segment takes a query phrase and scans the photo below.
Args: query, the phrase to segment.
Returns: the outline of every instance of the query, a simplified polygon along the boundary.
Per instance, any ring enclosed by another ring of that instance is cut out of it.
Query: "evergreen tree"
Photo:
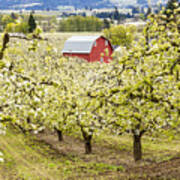
[[[34,18],[32,12],[29,17],[28,23],[29,27],[29,32],[31,33],[35,30],[37,25]]]
[[[120,15],[117,7],[115,7],[113,16],[114,20],[119,20]]]
[[[146,20],[147,18],[152,12],[151,6],[150,8],[149,6],[146,14],[145,15]]]
[[[110,28],[110,22],[106,19],[104,19],[104,28],[108,28],[106,29]]]
[[[167,4],[166,9],[164,13],[165,14],[166,14],[168,18],[172,15],[170,14],[173,14],[174,10],[178,8],[179,5],[180,7],[180,2],[179,4],[178,0],[169,0]]]
[[[169,0],[167,4],[166,9],[173,10],[177,8],[176,4],[179,4],[178,0]]]

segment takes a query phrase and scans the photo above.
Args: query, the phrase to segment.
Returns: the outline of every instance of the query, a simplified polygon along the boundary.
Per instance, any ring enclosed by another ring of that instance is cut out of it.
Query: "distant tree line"
[[[7,31],[7,26],[9,26],[8,29],[10,28],[12,32],[12,30],[18,32],[16,31],[20,31],[24,33],[28,33],[29,31],[28,23],[32,24],[34,23],[33,21],[35,20],[36,25],[40,26],[43,31],[44,32],[57,31],[59,26],[59,24],[56,18],[56,16],[50,15],[41,15],[32,13],[32,14],[31,18],[30,15],[26,14],[22,14],[12,13],[10,14],[0,14],[0,32],[4,31],[6,29]],[[33,15],[33,19],[32,17]],[[16,25],[16,29],[15,27]],[[11,25],[8,25],[9,24]]]
[[[96,13],[96,17],[101,18],[109,18],[110,19],[120,21],[118,22],[125,20],[127,18],[132,18],[133,16],[128,13],[129,14],[122,14],[120,13],[116,14],[113,12],[99,12],[101,13]]]
[[[107,18],[108,18],[112,20],[118,20],[116,21],[120,22],[126,19],[127,18],[131,18],[134,16],[129,14],[130,13],[126,14],[123,14],[119,12],[117,6],[116,8],[115,6],[114,11],[110,12],[104,12],[96,13],[96,15],[95,16],[99,18],[104,18],[102,19]]]
[[[70,13],[63,12],[62,15],[62,17],[77,16],[81,16],[86,17],[86,13],[85,12],[79,13],[72,13],[74,12]]]
[[[87,31],[101,31],[104,27],[104,25],[103,21],[98,18],[91,16],[87,17],[77,16],[71,16],[73,17],[69,17],[60,21],[59,30],[59,31],[66,32],[70,32]]]

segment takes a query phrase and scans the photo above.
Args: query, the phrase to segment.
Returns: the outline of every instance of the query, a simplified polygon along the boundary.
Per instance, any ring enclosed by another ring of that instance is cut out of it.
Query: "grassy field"
[[[65,136],[64,142],[58,142],[57,136],[53,132],[47,131],[36,136],[31,134],[27,135],[24,135],[15,130],[10,129],[6,136],[0,136],[0,150],[4,153],[5,159],[5,163],[0,163],[0,179],[5,180],[17,180],[21,179],[30,180],[34,180],[38,179],[45,180],[68,179],[164,179],[178,179],[180,176],[180,145],[177,140],[171,141],[167,141],[161,138],[153,141],[145,137],[143,141],[144,160],[138,163],[133,162],[131,148],[132,150],[131,138],[129,135],[117,137],[109,136],[107,137],[104,135],[100,137],[93,142],[93,154],[89,155],[84,155],[83,141],[79,138],[75,138],[71,136]]]
[[[100,35],[103,33],[97,32],[65,32],[59,33],[53,32],[55,33],[44,33],[43,32],[42,37],[47,38],[49,43],[52,44],[54,44],[52,45],[60,50],[62,50],[63,47],[65,42],[69,37],[74,36],[85,35],[83,36],[90,35]],[[0,33],[0,38],[2,35],[2,33]]]
[[[60,50],[62,50],[63,47],[65,42],[69,37],[74,36],[85,35],[83,36],[88,35],[101,35],[101,33],[95,32],[72,32],[74,33],[70,32],[69,33],[67,32],[63,33],[44,33],[43,36],[44,37],[48,38],[49,42],[53,44],[54,46]]]

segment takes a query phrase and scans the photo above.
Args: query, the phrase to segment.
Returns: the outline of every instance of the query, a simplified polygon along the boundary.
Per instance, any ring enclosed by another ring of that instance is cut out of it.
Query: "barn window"
[[[105,44],[105,46],[108,46],[108,41],[106,39]]]

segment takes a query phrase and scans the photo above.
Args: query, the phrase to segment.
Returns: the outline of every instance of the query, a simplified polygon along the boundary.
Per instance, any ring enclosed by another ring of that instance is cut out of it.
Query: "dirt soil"
[[[148,180],[146,179],[158,180],[156,179],[163,180],[171,180],[173,179],[180,180],[180,157],[175,157],[167,161],[164,161],[159,163],[146,160],[140,161],[142,162],[135,163],[132,157],[132,152],[125,150],[119,150],[116,148],[111,148],[113,147],[106,144],[101,144],[93,143],[93,153],[89,155],[84,155],[84,145],[82,140],[71,136],[64,136],[64,141],[59,143],[56,133],[47,131],[37,135],[37,139],[49,145],[54,150],[59,154],[64,156],[71,157],[76,157],[85,162],[91,162],[102,163],[119,166],[122,165],[126,170],[122,172],[107,172],[107,174],[103,174],[102,179],[127,179],[132,180],[137,179]]]

